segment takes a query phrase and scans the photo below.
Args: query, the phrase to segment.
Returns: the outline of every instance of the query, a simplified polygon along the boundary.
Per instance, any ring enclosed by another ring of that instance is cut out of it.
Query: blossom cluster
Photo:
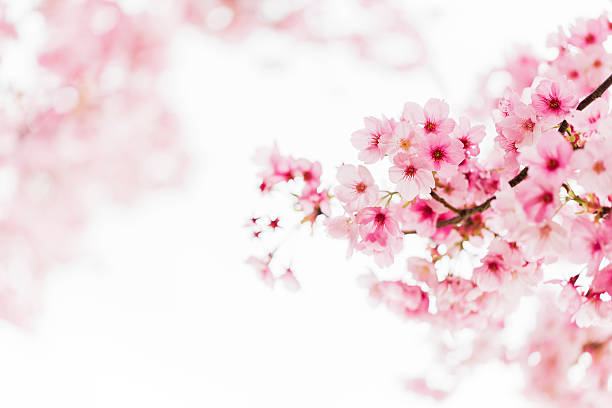
[[[551,381],[531,381],[529,394],[566,406],[595,407],[612,398],[608,380],[612,372],[612,221],[609,215],[612,208],[612,117],[606,90],[612,83],[612,55],[602,45],[612,31],[612,23],[605,14],[598,19],[579,19],[567,33],[561,29],[548,42],[558,49],[558,56],[550,62],[532,57],[506,68],[514,81],[497,100],[490,130],[464,116],[452,117],[448,103],[434,97],[423,104],[408,101],[398,117],[366,117],[363,128],[351,134],[351,143],[357,151],[358,164],[340,164],[336,174],[337,185],[326,191],[325,209],[310,213],[308,219],[313,225],[319,218],[331,237],[347,240],[349,256],[356,251],[369,255],[380,269],[398,262],[408,241],[420,236],[427,244],[427,255],[405,257],[407,278],[387,281],[371,276],[363,280],[373,298],[405,318],[422,320],[449,330],[469,328],[477,330],[492,344],[500,344],[494,329],[503,328],[523,297],[538,295],[545,300],[540,319],[546,322],[527,338],[523,351],[512,354],[506,347],[489,348],[487,356],[507,362],[521,360],[528,378],[545,377]],[[297,161],[274,153],[265,157],[262,190],[266,192],[300,174]],[[568,382],[568,371],[581,359],[589,359],[588,375]],[[478,253],[474,267],[466,267],[459,259]],[[373,175],[383,166],[385,175],[378,182]],[[545,292],[556,292],[556,300],[552,306]],[[338,207],[341,211],[330,214],[328,209]],[[479,361],[476,347],[472,361]],[[559,264],[573,271],[567,274]],[[317,163],[317,180],[321,169]]]
[[[176,119],[155,91],[157,76],[164,65],[164,52],[168,45],[166,25],[151,14],[127,14],[117,3],[103,0],[72,1],[44,0],[34,9],[4,7],[0,25],[1,64],[4,73],[12,73],[24,54],[32,55],[22,67],[27,73],[8,74],[0,83],[3,104],[0,113],[0,172],[3,186],[0,202],[0,239],[2,246],[0,257],[0,316],[17,323],[23,323],[36,312],[40,291],[47,271],[73,254],[73,242],[98,202],[110,199],[122,201],[131,200],[144,192],[175,184],[181,179],[186,163]],[[32,34],[37,26],[41,35],[35,39]],[[29,81],[20,81],[25,75]]]

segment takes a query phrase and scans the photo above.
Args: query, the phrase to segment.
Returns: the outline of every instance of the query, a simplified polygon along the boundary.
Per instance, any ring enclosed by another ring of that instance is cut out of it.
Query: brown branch
[[[448,209],[458,214],[462,211],[458,209],[453,206],[440,196],[434,191],[431,191],[430,196],[435,200],[439,202],[445,206]]]
[[[612,73],[603,83],[590,94],[582,101],[578,105],[576,109],[581,111],[597,99],[602,96],[605,91],[612,85]],[[559,128],[559,133],[564,134],[570,124],[564,119]]]

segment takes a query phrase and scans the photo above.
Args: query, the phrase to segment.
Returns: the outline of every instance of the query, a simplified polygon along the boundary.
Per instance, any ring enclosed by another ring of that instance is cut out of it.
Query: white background
[[[469,105],[478,75],[501,63],[505,53],[521,42],[543,51],[547,33],[579,16],[595,17],[610,4],[605,1],[463,1],[403,2],[414,9],[413,21],[426,39],[436,77],[427,68],[405,73],[361,61],[340,46],[321,47],[263,32],[241,43],[228,43],[185,29],[174,42],[171,66],[161,86],[180,118],[192,159],[192,173],[185,186],[150,197],[130,207],[104,207],[83,235],[81,255],[71,264],[55,271],[48,283],[41,316],[31,329],[20,329],[2,323],[0,330],[0,403],[7,407],[309,407],[321,406],[382,407],[528,406],[520,394],[521,382],[518,368],[488,365],[463,381],[450,400],[437,404],[404,391],[401,381],[426,369],[431,356],[426,327],[402,321],[383,308],[373,309],[355,279],[367,269],[363,258],[344,260],[344,243],[328,240],[321,228],[312,235],[306,227],[294,234],[282,257],[290,260],[304,288],[296,294],[265,287],[244,262],[249,255],[263,253],[243,227],[247,219],[275,201],[260,201],[251,157],[255,148],[277,141],[282,153],[321,160],[330,182],[340,162],[356,163],[356,154],[349,142],[350,133],[359,128],[366,115],[398,115],[405,101],[441,97],[450,103],[454,117]]]

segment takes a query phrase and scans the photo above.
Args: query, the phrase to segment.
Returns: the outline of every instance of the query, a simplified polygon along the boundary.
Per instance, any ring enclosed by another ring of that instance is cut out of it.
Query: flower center
[[[522,124],[522,128],[528,131],[533,131],[535,124],[531,119],[526,119]]]
[[[600,68],[602,65],[602,61],[598,59],[593,62],[593,66],[596,68]]]
[[[462,138],[464,139],[459,139],[462,143],[464,147],[465,149],[466,147],[466,149],[470,147],[471,143],[470,142],[467,138]]]
[[[574,79],[578,78],[579,74],[578,71],[574,70],[573,70],[571,71],[570,71],[568,75],[570,79]]]
[[[425,129],[428,133],[436,130],[436,124],[432,122],[428,121],[425,125]]]
[[[407,151],[411,146],[411,144],[409,140],[405,139],[401,139],[400,142],[400,148]]]
[[[604,164],[602,161],[598,161],[594,163],[593,167],[593,171],[598,174],[599,174],[605,171],[606,169]]]
[[[405,177],[414,177],[414,176],[416,172],[416,168],[412,165],[405,168],[404,173]]]
[[[438,161],[442,160],[445,156],[445,154],[443,150],[439,148],[437,148],[432,152],[432,156],[434,160]]]
[[[498,263],[493,261],[494,262],[489,262],[487,266],[490,271],[494,272],[498,271],[499,267]]]
[[[310,181],[312,178],[312,173],[310,171],[306,171],[303,173],[303,177],[304,181]]]
[[[374,222],[379,225],[383,225],[385,222],[386,217],[385,214],[381,213],[377,213],[375,217]]]
[[[552,202],[553,200],[553,194],[550,192],[544,192],[540,197],[540,199],[542,202],[547,204]]]
[[[551,110],[559,110],[561,105],[559,99],[557,98],[553,98],[548,101],[548,104]]]
[[[546,167],[549,171],[553,171],[557,169],[559,167],[559,163],[557,159],[555,158],[549,158],[546,162]]]
[[[362,193],[366,191],[366,185],[362,182],[361,182],[355,186],[356,190],[358,193]]]
[[[589,33],[585,38],[585,42],[588,44],[591,44],[595,42],[595,36],[593,34]]]

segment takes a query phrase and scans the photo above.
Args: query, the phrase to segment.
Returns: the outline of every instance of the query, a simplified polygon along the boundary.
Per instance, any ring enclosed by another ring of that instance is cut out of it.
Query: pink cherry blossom
[[[575,108],[578,103],[578,99],[572,91],[570,83],[562,80],[555,82],[548,80],[544,80],[536,87],[532,97],[532,104],[537,114],[544,116],[549,116],[562,117],[569,114],[571,109]]]
[[[393,159],[394,166],[389,169],[389,177],[392,182],[397,184],[397,188],[403,199],[409,201],[420,195],[427,195],[435,185],[435,181],[432,174],[430,164],[426,161],[416,156],[405,153],[399,153]]]
[[[561,183],[568,175],[570,171],[570,160],[572,156],[573,150],[570,144],[556,131],[552,130],[544,133],[541,135],[536,147],[521,154],[521,160],[529,166],[530,171],[535,177],[547,180],[554,184]]]
[[[445,135],[431,134],[423,142],[420,146],[419,151],[420,156],[424,158],[431,166],[435,170],[446,175],[452,175],[456,170],[458,165],[464,160],[465,156],[463,149],[463,144],[458,140]]]
[[[359,226],[359,232],[364,241],[372,243],[376,243],[383,247],[386,246],[388,237],[399,236],[399,225],[394,215],[388,208],[376,207],[366,207],[359,211],[356,217],[356,221]]]
[[[402,119],[411,123],[423,125],[422,131],[426,136],[435,135],[449,135],[453,130],[455,126],[455,121],[449,118],[449,108],[448,104],[438,99],[432,98],[427,101],[423,109],[418,104],[410,102],[406,103],[402,115]]]
[[[458,124],[453,132],[453,136],[461,142],[466,153],[466,155],[477,156],[480,152],[479,143],[485,138],[485,127],[482,125],[472,127],[468,118],[464,117],[461,117]]]
[[[483,265],[473,270],[473,276],[474,280],[478,286],[480,288],[484,291],[493,291],[497,290],[510,279],[510,268],[505,264],[503,255],[498,253],[490,253],[481,260],[482,264]]]
[[[612,146],[609,141],[600,139],[593,139],[586,144],[584,149],[578,150],[573,154],[571,162],[572,168],[578,172],[577,177],[578,182],[589,192],[597,194],[601,199],[606,198],[612,191],[612,154]]]
[[[365,128],[357,131],[352,134],[351,139],[353,146],[359,150],[359,159],[368,164],[374,163],[384,157],[385,152],[380,144],[381,137],[392,134],[393,132],[394,123],[386,118],[380,119],[372,117],[364,118]]]
[[[516,195],[529,219],[537,222],[541,222],[549,218],[559,206],[559,187],[544,179],[530,179],[518,186]]]
[[[378,197],[379,191],[369,170],[365,167],[361,165],[357,167],[353,165],[348,165],[344,164],[338,169],[337,178],[341,184],[335,188],[335,193],[341,201],[345,204],[347,208],[355,210],[362,208],[375,203]]]
[[[389,155],[392,155],[399,151],[402,152],[409,152],[414,151],[419,143],[419,137],[415,128],[415,127],[407,122],[398,122],[393,132],[384,134],[380,140],[380,144],[384,152]]]

